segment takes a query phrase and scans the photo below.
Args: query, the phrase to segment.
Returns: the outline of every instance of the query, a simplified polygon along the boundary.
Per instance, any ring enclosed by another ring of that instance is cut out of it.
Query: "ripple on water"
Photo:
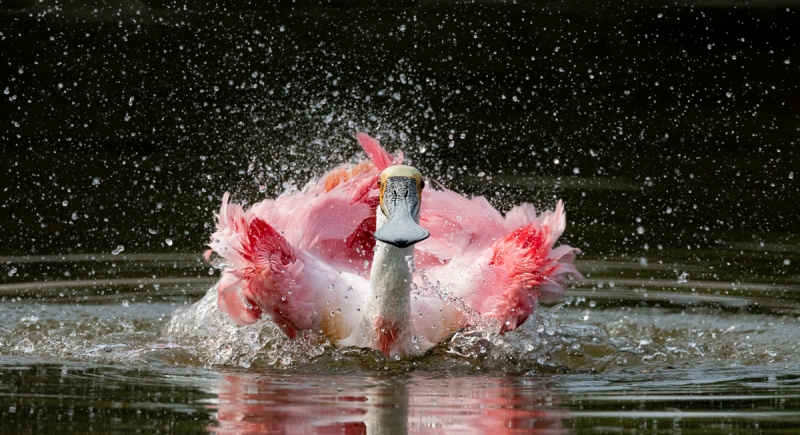
[[[496,371],[533,372],[651,372],[686,367],[729,367],[791,362],[799,349],[795,333],[798,321],[796,297],[800,292],[794,285],[751,282],[694,279],[702,273],[695,267],[651,261],[646,267],[637,262],[584,261],[580,266],[590,277],[570,289],[562,303],[541,307],[521,328],[502,336],[493,333],[490,324],[457,333],[423,356],[389,363],[377,351],[354,349],[337,350],[323,338],[305,333],[297,340],[289,340],[267,319],[245,327],[235,325],[216,308],[215,289],[208,290],[209,278],[154,278],[154,273],[88,280],[76,275],[72,281],[14,282],[0,287],[4,300],[0,312],[7,320],[0,325],[0,348],[5,354],[64,360],[193,366],[290,368],[313,367],[330,371],[416,369],[473,372]],[[22,267],[32,268],[42,262],[53,268],[73,267],[74,262],[89,262],[95,266],[115,264],[116,269],[138,274],[142,267],[208,267],[190,256],[131,255],[121,256],[82,256],[66,259],[51,257],[14,260]],[[691,276],[684,282],[678,281],[679,272],[688,270]]]
[[[797,327],[798,317],[784,314],[768,318],[753,313],[753,308],[764,309],[758,298],[726,297],[727,304],[720,304],[717,299],[660,291],[660,283],[647,280],[632,281],[636,289],[620,284],[612,291],[594,293],[576,287],[562,303],[540,308],[521,328],[501,336],[490,329],[474,328],[458,332],[422,356],[398,362],[387,362],[380,353],[369,350],[338,350],[325,340],[312,334],[305,334],[298,340],[288,340],[268,319],[246,327],[236,326],[216,309],[216,296],[213,288],[197,305],[177,310],[165,329],[166,336],[178,343],[192,345],[200,359],[211,365],[291,367],[313,366],[324,369],[338,370],[353,364],[364,368],[387,369],[409,367],[437,370],[544,372],[598,372],[641,371],[648,372],[686,367],[756,365],[790,361],[799,344],[788,331]]]

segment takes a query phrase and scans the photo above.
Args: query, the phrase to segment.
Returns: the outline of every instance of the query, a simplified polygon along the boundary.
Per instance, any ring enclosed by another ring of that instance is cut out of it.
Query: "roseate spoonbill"
[[[565,291],[566,277],[582,278],[572,263],[579,249],[564,245],[552,248],[566,226],[562,203],[538,216],[531,203],[513,207],[504,217],[482,197],[467,198],[445,188],[428,186],[419,170],[402,164],[402,154],[393,157],[369,136],[361,132],[356,137],[370,159],[356,165],[335,167],[299,192],[287,193],[255,204],[246,210],[230,201],[225,193],[206,257],[215,252],[227,261],[218,283],[218,307],[238,324],[250,324],[267,315],[292,339],[299,331],[312,330],[341,347],[354,346],[374,348],[391,357],[419,354],[453,332],[486,319],[498,321],[500,333],[516,329],[535,309],[538,302],[555,302]]]

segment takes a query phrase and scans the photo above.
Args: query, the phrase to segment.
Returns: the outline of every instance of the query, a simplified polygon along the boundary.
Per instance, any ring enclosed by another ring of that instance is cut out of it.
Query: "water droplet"
[[[65,199],[62,203],[62,206],[66,206],[68,205],[68,201],[66,200]]]
[[[642,234],[644,234],[645,230],[642,226],[639,226],[636,231],[637,231],[637,233],[641,235]]]
[[[578,167],[575,167],[573,170],[573,172],[575,175],[580,174],[580,171]]]
[[[791,261],[788,259],[784,259],[783,264],[788,266],[789,264],[790,266]],[[14,270],[16,269],[11,269]]]
[[[683,272],[678,276],[678,280],[677,278],[678,283],[684,283],[688,281],[688,278],[689,276],[687,272]]]
[[[173,244],[173,243],[172,239],[167,238],[165,241],[168,246],[172,246]]]
[[[9,270],[8,275],[10,277],[16,274],[17,270],[17,268],[13,267]]]
[[[266,192],[267,188],[266,185],[260,185],[258,191],[259,189],[259,193],[263,193]]]
[[[158,233],[156,231],[152,229],[148,229],[148,231],[149,233],[154,235]]]
[[[129,305],[130,305],[128,300],[123,300],[122,302],[122,306],[125,307],[129,307]]]
[[[783,62],[788,65],[789,63],[790,65],[790,59],[787,59]]]
[[[134,97],[133,96],[129,98],[128,102],[129,106],[132,106],[134,101]]]
[[[123,245],[118,245],[117,248],[112,251],[113,256],[114,255],[117,255],[125,250]]]

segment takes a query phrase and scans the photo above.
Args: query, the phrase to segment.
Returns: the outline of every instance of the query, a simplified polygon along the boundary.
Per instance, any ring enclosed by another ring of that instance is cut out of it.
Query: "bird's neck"
[[[373,330],[368,334],[376,340],[371,344],[389,357],[394,348],[406,346],[410,341],[412,333],[410,314],[410,295],[412,279],[412,273],[408,264],[413,258],[414,246],[401,248],[376,240],[375,253],[373,259],[370,280],[370,295],[365,314],[365,319]],[[377,218],[376,227],[379,228],[388,221],[379,207],[377,211]]]
[[[408,263],[413,257],[414,247],[400,248],[378,241],[377,242],[371,270],[370,289],[371,294],[370,303],[372,309],[370,315],[392,323],[401,328],[407,329],[410,315],[410,287],[412,280],[412,274]]]

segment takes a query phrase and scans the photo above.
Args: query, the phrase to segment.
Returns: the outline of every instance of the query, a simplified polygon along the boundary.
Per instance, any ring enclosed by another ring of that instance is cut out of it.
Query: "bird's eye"
[[[420,188],[421,190],[424,189],[425,185],[425,183],[424,179],[421,179],[420,182]]]
[[[381,180],[379,179],[378,179],[376,184],[379,189],[381,185]]]

